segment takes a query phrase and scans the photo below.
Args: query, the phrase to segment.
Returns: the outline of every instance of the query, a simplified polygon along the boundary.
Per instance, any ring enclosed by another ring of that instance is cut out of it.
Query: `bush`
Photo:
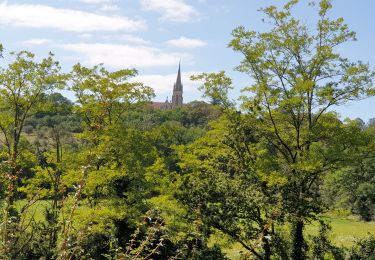
[[[363,239],[357,241],[353,246],[349,252],[349,258],[347,259],[354,260],[374,260],[375,258],[375,236],[371,235],[369,235],[369,236]]]
[[[323,221],[320,221],[319,235],[312,237],[311,241],[310,250],[311,258],[314,259],[331,259],[340,260],[345,258],[344,255],[345,253],[343,249],[335,246],[333,245],[332,244],[328,236],[331,231],[331,226]]]
[[[26,134],[31,134],[32,133],[34,129],[32,125],[25,125],[23,129]]]

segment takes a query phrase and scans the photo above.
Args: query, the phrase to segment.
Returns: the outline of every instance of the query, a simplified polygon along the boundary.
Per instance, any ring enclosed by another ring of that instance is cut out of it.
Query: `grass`
[[[33,216],[36,221],[43,221],[44,219],[45,210],[50,207],[51,202],[46,200],[40,200],[36,202],[36,203],[29,207],[27,215],[28,214],[29,216]],[[15,207],[19,210],[24,206],[26,205],[27,201],[25,200],[19,200],[15,202]]]
[[[347,248],[353,245],[356,239],[365,237],[369,234],[375,235],[375,222],[366,222],[362,221],[352,218],[328,217],[324,218],[331,224],[332,230],[331,235],[330,233],[330,238],[333,243],[338,246],[342,246]],[[317,234],[319,228],[317,223],[312,223],[311,225],[307,226],[306,231],[307,234]]]
[[[350,248],[356,240],[365,237],[369,234],[375,235],[375,222],[364,222],[352,216],[343,214],[331,214],[325,216],[324,220],[330,224],[332,228],[330,235],[331,242],[336,245],[342,247]],[[210,245],[218,244],[229,259],[240,259],[241,254],[247,252],[240,244],[232,241],[225,235],[219,232],[210,238]],[[46,207],[48,207],[50,203],[49,201],[39,201],[31,207],[29,213],[35,216],[35,220],[40,221],[44,219],[43,215]],[[319,231],[319,226],[318,222],[314,222],[306,226],[305,233],[305,237],[310,236],[317,235]],[[16,207],[19,209],[27,202],[24,200],[16,202]]]
[[[343,247],[350,248],[356,240],[365,237],[369,234],[375,235],[375,222],[367,222],[361,221],[352,216],[327,216],[323,218],[331,225],[332,229],[330,234],[330,238],[333,243],[338,246]],[[229,259],[240,259],[242,252],[246,254],[246,250],[238,243],[234,242],[229,239],[223,234],[218,233],[210,240],[210,244],[217,244],[224,248],[223,251]],[[317,235],[319,231],[319,226],[318,222],[314,222],[309,225],[307,225],[305,231],[305,235],[308,236]]]

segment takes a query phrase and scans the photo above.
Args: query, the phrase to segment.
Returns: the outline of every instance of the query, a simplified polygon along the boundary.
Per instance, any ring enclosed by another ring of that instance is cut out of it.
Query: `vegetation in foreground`
[[[2,259],[224,259],[235,256],[228,246],[221,243],[221,239],[241,248],[240,259],[371,259],[375,253],[375,239],[373,235],[365,236],[359,227],[365,223],[336,218],[329,220],[327,212],[343,211],[367,221],[366,229],[373,230],[375,191],[375,125],[373,120],[366,124],[360,120],[341,121],[333,109],[350,101],[362,99],[374,95],[373,79],[375,74],[368,64],[348,60],[337,52],[340,45],[355,39],[355,33],[350,30],[342,18],[329,19],[330,1],[323,0],[315,4],[319,11],[315,29],[306,26],[291,14],[298,1],[292,0],[281,9],[271,6],[262,10],[272,28],[267,32],[254,32],[238,26],[234,31],[230,47],[245,57],[237,69],[251,77],[252,86],[245,88],[239,104],[227,98],[233,82],[223,72],[197,75],[193,79],[202,81],[201,91],[212,103],[192,102],[181,108],[170,110],[152,110],[148,105],[153,96],[153,89],[141,83],[128,81],[138,73],[131,68],[112,72],[99,65],[89,69],[77,63],[67,75],[62,73],[52,54],[38,62],[31,52],[13,53],[14,61],[0,70],[0,125],[1,137],[0,166],[1,198],[0,255]],[[64,89],[72,91],[77,99],[73,103],[55,91]],[[355,241],[339,242],[340,234],[352,234]]]
[[[375,221],[367,222],[356,219],[352,216],[348,217],[342,216],[337,216],[333,217],[324,217],[325,221],[331,225],[331,232],[328,233],[328,238],[333,245],[341,248],[350,249],[358,243],[369,238],[375,234]],[[229,259],[242,259],[246,250],[239,244],[222,235],[215,235],[211,237],[210,243],[220,245],[223,251]],[[306,226],[306,236],[310,238],[315,236],[319,236],[319,222],[315,222]]]

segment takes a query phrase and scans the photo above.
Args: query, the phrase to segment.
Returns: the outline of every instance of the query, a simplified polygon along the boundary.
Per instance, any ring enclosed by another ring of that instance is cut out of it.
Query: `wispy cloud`
[[[112,1],[110,0],[79,0],[80,2],[88,4],[102,4],[109,3]]]
[[[119,36],[115,37],[121,41],[134,44],[143,45],[149,44],[150,42],[140,37],[128,34],[124,34],[122,35],[117,35]]]
[[[155,11],[161,13],[161,19],[165,20],[177,22],[187,22],[196,20],[199,16],[198,12],[193,6],[188,4],[183,0],[140,0],[141,5],[144,10]]]
[[[3,1],[0,5],[0,24],[3,24],[22,27],[43,28],[57,29],[64,31],[82,32],[103,31],[138,31],[146,28],[145,22],[140,20],[134,20],[124,16],[110,16],[100,15],[93,13],[69,9],[60,9],[45,5],[6,4],[8,3]]]
[[[191,49],[206,46],[207,44],[206,42],[199,39],[187,38],[182,36],[180,38],[167,41],[167,44],[175,47],[182,48]]]
[[[120,7],[116,4],[114,4],[112,0],[76,0],[78,1],[85,4],[92,5],[98,5],[100,6],[98,10],[105,12],[109,12],[116,11],[120,10]]]
[[[46,45],[51,43],[53,42],[49,39],[39,38],[34,38],[32,39],[31,39],[20,42],[20,44],[27,46],[44,45]]]
[[[120,10],[120,7],[118,5],[114,4],[103,4],[100,8],[101,11],[116,11]]]
[[[177,53],[165,52],[159,49],[145,46],[133,46],[122,44],[109,44],[95,43],[91,44],[85,43],[77,43],[75,44],[60,44],[55,46],[64,50],[76,53],[80,56],[76,58],[84,61],[82,62],[89,65],[95,65],[100,63],[104,63],[107,66],[115,68],[121,68],[132,67],[139,68],[143,67],[168,66],[177,64],[181,56],[182,57],[187,60],[191,59],[189,55],[184,53]]]
[[[93,38],[93,34],[89,33],[84,33],[78,36],[80,37],[80,38],[88,40],[88,39],[92,39]]]

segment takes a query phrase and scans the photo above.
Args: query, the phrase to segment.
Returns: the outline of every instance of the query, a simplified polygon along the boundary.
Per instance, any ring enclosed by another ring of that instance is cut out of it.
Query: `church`
[[[164,110],[176,108],[184,106],[183,105],[183,87],[181,77],[181,68],[180,64],[179,64],[176,82],[174,84],[172,98],[172,99],[171,103],[168,99],[164,102],[151,102],[151,107],[155,109],[160,109]]]

